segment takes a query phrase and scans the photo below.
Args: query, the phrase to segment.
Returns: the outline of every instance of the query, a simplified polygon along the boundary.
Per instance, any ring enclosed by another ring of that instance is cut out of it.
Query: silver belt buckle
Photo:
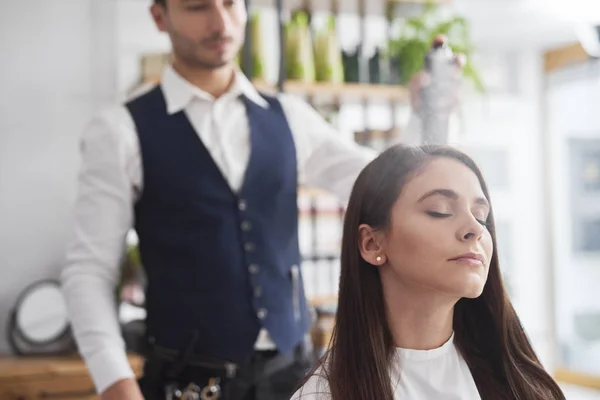
[[[200,387],[193,383],[191,383],[182,391],[181,395],[180,400],[199,400],[201,399],[200,394]]]
[[[215,400],[219,399],[221,394],[220,383],[220,378],[210,378],[208,384],[201,390],[200,395],[200,400]]]
[[[219,400],[221,393],[219,382],[219,378],[210,378],[208,384],[203,389],[194,383],[189,383],[186,389],[180,390],[173,386],[167,387],[167,400]]]

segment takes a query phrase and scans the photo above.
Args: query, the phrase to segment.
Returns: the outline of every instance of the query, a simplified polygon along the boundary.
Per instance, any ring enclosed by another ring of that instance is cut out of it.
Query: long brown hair
[[[359,251],[359,225],[364,224],[384,230],[390,226],[392,208],[406,182],[433,158],[447,157],[460,161],[475,173],[488,200],[489,193],[481,173],[474,161],[459,151],[448,147],[436,146],[407,147],[402,145],[395,145],[385,151],[362,171],[354,185],[345,216],[341,257],[341,273],[339,287],[339,300],[334,330],[328,352],[321,361],[319,375],[327,379],[333,400],[362,400],[366,399],[393,400],[393,392],[389,375],[389,366],[395,348],[386,316],[386,308],[378,269],[364,261]],[[455,307],[454,320],[455,343],[468,365],[483,400],[509,399],[528,400],[546,400],[565,399],[559,387],[541,365],[506,294],[499,266],[493,217],[491,212],[487,222],[494,246],[488,278],[481,296],[475,299],[460,299]]]

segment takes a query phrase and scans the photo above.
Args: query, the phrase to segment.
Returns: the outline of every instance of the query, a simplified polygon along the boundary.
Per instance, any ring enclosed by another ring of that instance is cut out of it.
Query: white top
[[[67,250],[66,265],[61,277],[72,324],[80,351],[87,364],[99,393],[118,380],[134,376],[127,360],[114,302],[114,288],[119,277],[119,264],[123,254],[126,236],[133,224],[133,205],[142,192],[142,169],[138,139],[134,124],[126,108],[120,105],[101,113],[92,120],[83,134],[81,144],[82,162],[78,185],[79,192],[74,211],[74,231]],[[229,92],[217,99],[187,82],[171,68],[167,66],[162,78],[162,85],[169,114],[183,110],[233,190],[239,191],[250,154],[248,121],[243,102],[238,98],[241,93],[264,108],[269,106],[242,73],[237,72],[234,85]],[[292,131],[296,147],[300,182],[306,185],[324,189],[338,196],[342,202],[346,202],[357,175],[376,154],[373,150],[361,147],[335,130],[313,109],[301,99],[281,94],[280,99]],[[257,340],[256,348],[274,347],[267,332],[263,330]]]
[[[393,391],[395,400],[481,400],[470,370],[454,344],[454,334],[446,343],[437,349],[429,350],[413,350],[397,348],[390,370]],[[318,372],[307,381],[307,383],[294,394],[291,400],[331,400],[327,379]]]

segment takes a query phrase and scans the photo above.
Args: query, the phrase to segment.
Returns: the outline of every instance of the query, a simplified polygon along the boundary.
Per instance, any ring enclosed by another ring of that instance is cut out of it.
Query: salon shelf
[[[308,299],[309,304],[314,307],[327,306],[337,305],[338,300],[338,296],[336,295],[332,295],[328,296],[313,296]]]
[[[284,83],[284,92],[299,95],[337,97],[341,99],[361,99],[404,102],[409,100],[409,92],[406,87],[398,85],[372,84],[364,83],[338,83],[316,82],[306,82],[289,80]],[[257,89],[267,92],[275,92],[275,86],[261,81],[253,81],[254,84]]]
[[[339,84],[323,82],[306,82],[290,80],[285,82],[284,87],[284,92],[296,95],[331,97],[335,97],[345,100],[362,100],[360,99],[402,102],[409,102],[409,92],[406,87],[399,85],[371,84],[365,83],[339,83]],[[253,81],[253,83],[258,90],[267,93],[276,93],[277,89],[275,85],[259,80]],[[144,80],[142,86],[158,84],[161,81],[159,77],[149,77]]]
[[[317,197],[324,196],[328,197],[332,196],[332,194],[324,190],[316,188],[308,187],[300,187],[298,190],[298,195],[300,196],[313,197]]]
[[[441,5],[450,4],[452,3],[452,0],[389,0],[390,2],[402,4],[421,4],[432,3]]]

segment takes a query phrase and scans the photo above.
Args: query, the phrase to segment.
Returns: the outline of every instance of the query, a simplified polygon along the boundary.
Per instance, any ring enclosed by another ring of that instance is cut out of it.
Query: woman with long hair
[[[386,150],[363,170],[355,183],[345,215],[341,260],[338,309],[330,349],[291,399],[366,400],[410,399],[415,400],[460,400],[483,399],[553,400],[565,398],[557,384],[543,368],[530,343],[504,288],[497,253],[494,222],[489,194],[481,172],[471,158],[456,149],[438,146],[409,147],[397,145]]]

